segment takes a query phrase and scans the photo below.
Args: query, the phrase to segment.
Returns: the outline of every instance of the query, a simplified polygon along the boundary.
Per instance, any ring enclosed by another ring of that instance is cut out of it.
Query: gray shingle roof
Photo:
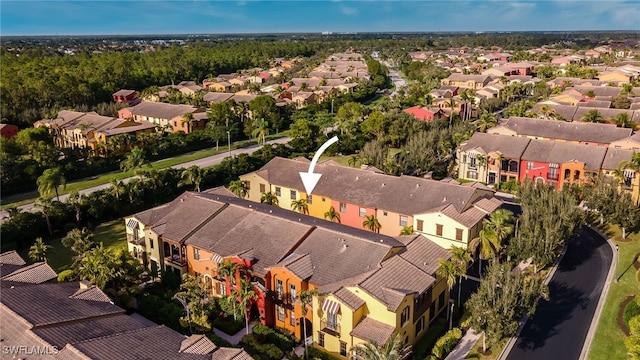
[[[575,122],[570,122],[518,117],[511,117],[500,125],[515,132],[519,135],[534,136],[542,137],[552,139],[560,139],[572,141],[578,141],[608,144],[614,141],[628,137],[631,133],[631,129],[619,128],[613,125]],[[588,111],[591,109],[585,108],[578,109]]]
[[[231,348],[223,347],[217,349],[213,354],[212,359],[217,360],[250,360],[254,359],[243,349],[239,348]]]
[[[228,100],[235,95],[232,93],[230,93],[208,92],[203,96],[203,100],[208,102],[211,103],[219,103],[224,102]]]
[[[565,163],[573,161],[585,162],[585,170],[594,171],[599,171],[608,148],[599,146],[575,144],[573,143],[558,142],[539,140],[531,140],[530,144],[523,155],[522,160],[553,163]]]
[[[164,119],[171,119],[177,116],[182,116],[189,112],[193,112],[197,109],[190,105],[175,105],[166,103],[141,101],[142,102],[132,107],[128,108],[133,115],[137,115],[150,117]]]
[[[344,304],[348,307],[353,311],[355,311],[364,305],[366,302],[346,288],[344,287],[332,294],[339,299]]]
[[[6,281],[35,284],[39,284],[57,278],[57,274],[46,262],[39,262],[19,269],[1,278],[1,280]]]
[[[615,117],[621,113],[627,113],[631,119],[634,115],[634,111],[625,109],[596,108],[582,107],[578,107],[574,116],[574,121],[581,121],[587,112],[595,110],[601,114],[605,120],[609,120]],[[626,133],[630,133],[631,129],[617,128],[622,130],[619,132],[624,134],[626,129]],[[608,124],[609,127],[618,128],[614,125]]]
[[[491,134],[476,132],[469,140],[461,144],[459,148],[465,151],[475,150],[486,155],[491,152],[495,152],[499,151],[504,157],[511,159],[519,159],[529,143],[529,139],[526,138],[503,136],[496,134]]]
[[[369,317],[365,317],[358,324],[349,334],[353,336],[365,340],[370,340],[382,345],[390,338],[394,331],[395,327],[378,321]]]
[[[629,149],[620,149],[608,148],[602,165],[602,169],[606,170],[610,170],[617,169],[622,161],[627,161],[631,160],[634,153],[634,151]]]
[[[15,250],[10,251],[6,252],[0,254],[0,277],[8,275],[24,266],[26,263]]]
[[[401,257],[428,274],[434,275],[439,265],[439,259],[449,259],[451,256],[449,250],[443,248],[427,238],[427,237],[421,235],[416,237],[407,245],[406,250],[399,254]]]

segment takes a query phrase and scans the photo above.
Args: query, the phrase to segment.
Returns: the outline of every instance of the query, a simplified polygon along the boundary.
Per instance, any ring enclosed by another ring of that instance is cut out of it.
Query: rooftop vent
[[[380,243],[383,243],[385,241],[382,239],[380,239]]]

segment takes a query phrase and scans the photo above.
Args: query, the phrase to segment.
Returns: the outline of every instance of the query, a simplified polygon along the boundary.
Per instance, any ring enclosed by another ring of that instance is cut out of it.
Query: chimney
[[[80,289],[88,289],[92,287],[93,285],[87,280],[81,280],[79,281]]]

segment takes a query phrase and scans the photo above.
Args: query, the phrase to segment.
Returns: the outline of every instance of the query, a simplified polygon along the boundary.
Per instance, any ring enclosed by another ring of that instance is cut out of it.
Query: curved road
[[[528,320],[506,359],[514,360],[543,359],[579,359],[602,290],[614,255],[608,242],[588,227],[583,227],[579,236],[569,242],[568,249],[550,283],[550,301],[540,301],[533,317]]]
[[[185,168],[195,165],[203,168],[215,165],[221,163],[225,158],[229,156],[229,152],[225,152],[219,154],[171,166],[176,169]],[[242,153],[252,154],[263,146],[261,145],[252,145],[250,146],[231,150],[230,154],[233,156]],[[104,184],[85,189],[79,191],[79,194],[84,195],[110,187],[110,183]],[[283,144],[287,143],[292,139],[285,137],[266,142],[269,144]],[[18,209],[29,212],[35,209],[34,203],[29,203],[18,207]],[[0,224],[2,224],[8,215],[8,211],[2,210],[0,213]],[[69,194],[60,195],[60,201],[63,202],[68,198]],[[124,183],[135,177],[130,177],[122,180]],[[222,145],[220,148],[224,148]]]

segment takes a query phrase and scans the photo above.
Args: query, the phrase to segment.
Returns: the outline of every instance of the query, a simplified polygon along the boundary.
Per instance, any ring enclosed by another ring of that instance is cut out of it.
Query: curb
[[[595,228],[590,225],[586,225],[592,230],[605,239],[606,239],[612,250],[613,255],[609,271],[603,288],[600,297],[586,337],[579,359],[587,359],[593,340],[603,309],[617,266],[618,258],[616,247],[612,240],[602,233],[599,229]]]
[[[500,360],[504,360],[508,355],[515,344],[521,332],[529,319],[529,315],[525,313],[521,319],[520,324],[517,329],[515,333],[507,342],[503,348],[497,359]],[[551,279],[555,273],[568,248],[568,244],[566,243],[561,253],[554,263],[546,277],[545,276],[544,284],[547,285],[550,283]],[[541,300],[539,297],[537,301]]]

